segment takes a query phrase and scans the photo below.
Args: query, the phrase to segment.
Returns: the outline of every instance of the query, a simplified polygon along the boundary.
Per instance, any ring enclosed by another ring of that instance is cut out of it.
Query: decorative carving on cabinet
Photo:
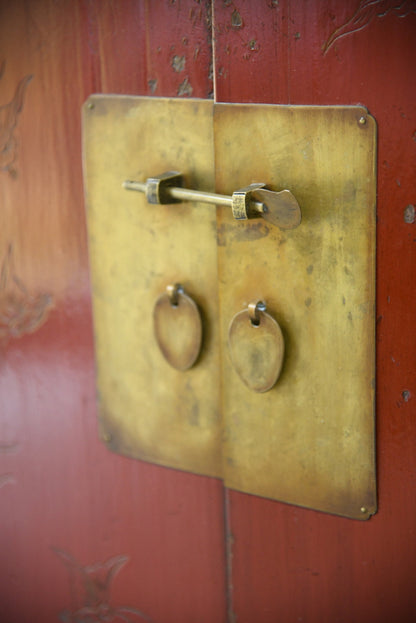
[[[397,0],[361,0],[355,12],[352,17],[334,31],[330,36],[323,46],[323,53],[326,54],[331,47],[339,40],[354,33],[362,30],[372,22],[377,17],[382,18],[392,13],[399,18],[403,18],[413,13],[416,13],[416,5],[415,0],[406,0],[398,3]]]
[[[126,606],[111,606],[110,601],[110,593],[113,581],[121,569],[130,558],[125,555],[117,555],[105,561],[83,566],[70,554],[53,546],[53,550],[67,568],[69,575],[71,602],[70,608],[60,613],[60,620],[64,623],[79,623],[112,622],[123,621],[129,623],[144,621],[152,623],[152,618],[135,608]]]
[[[0,106],[0,170],[14,173],[12,166],[16,160],[17,154],[17,140],[14,133],[17,123],[19,114],[23,111],[24,98],[27,87],[34,75],[28,75],[21,79],[16,88],[14,96],[12,100],[6,104]],[[0,70],[0,79],[4,72],[5,62],[3,61]]]
[[[16,273],[14,265],[13,252],[13,245],[10,243],[1,263],[0,276],[0,345],[5,345],[12,338],[18,338],[26,334],[35,332],[45,323],[53,303],[53,297],[47,293],[31,294]]]

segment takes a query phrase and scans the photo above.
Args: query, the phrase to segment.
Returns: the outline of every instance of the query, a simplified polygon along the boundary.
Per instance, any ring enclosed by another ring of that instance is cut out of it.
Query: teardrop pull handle
[[[233,318],[230,324],[228,338],[228,343],[231,360],[235,370],[244,384],[253,391],[260,393],[266,392],[274,386],[278,379],[282,370],[284,355],[284,338],[280,327],[276,320],[266,312],[266,305],[261,300],[249,304],[247,309],[237,313]]]
[[[299,204],[293,194],[287,189],[278,192],[267,190],[264,183],[255,183],[236,191],[230,196],[183,188],[183,177],[181,173],[174,171],[170,171],[148,179],[144,182],[125,181],[122,186],[128,190],[133,190],[145,193],[148,203],[153,204],[170,204],[185,201],[197,201],[212,204],[231,207],[234,218],[238,220],[244,220],[251,217],[260,216],[272,224],[282,229],[294,229],[301,223],[301,212]]]
[[[183,371],[187,370],[193,366],[198,358],[202,343],[202,323],[200,313],[196,304],[192,298],[186,294],[183,287],[179,284],[172,284],[167,286],[166,291],[158,297],[153,310],[153,322],[155,338],[161,352],[166,360],[173,368]]]

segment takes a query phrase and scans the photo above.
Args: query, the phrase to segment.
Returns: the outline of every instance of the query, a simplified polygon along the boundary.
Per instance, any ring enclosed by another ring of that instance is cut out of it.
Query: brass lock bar
[[[301,223],[301,212],[298,202],[292,193],[286,189],[278,192],[267,190],[264,183],[255,183],[234,192],[231,196],[183,188],[183,175],[175,171],[171,171],[149,178],[145,182],[125,181],[122,186],[128,190],[138,191],[145,194],[149,204],[170,204],[185,201],[197,201],[222,206],[231,207],[233,215],[236,220],[244,220],[254,216],[261,216],[267,221],[281,229],[294,229]]]

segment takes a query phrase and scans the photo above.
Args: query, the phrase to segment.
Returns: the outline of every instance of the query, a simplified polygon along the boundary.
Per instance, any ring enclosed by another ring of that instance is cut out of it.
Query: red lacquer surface
[[[17,141],[9,141],[8,154],[16,148],[15,162],[0,169],[0,411],[0,542],[0,620],[4,623],[106,621],[202,622],[225,621],[225,593],[223,491],[221,482],[160,468],[111,454],[98,439],[96,415],[91,312],[81,164],[80,107],[91,92],[106,92],[176,96],[184,80],[190,95],[206,98],[212,90],[209,7],[190,2],[31,1],[0,2],[0,106],[12,101],[17,83],[32,74],[15,126],[0,109],[0,141],[11,132]],[[171,67],[175,54],[181,59]]]
[[[415,3],[322,1],[286,2],[215,2],[216,100],[302,104],[365,104],[378,122],[377,345],[377,401],[379,513],[364,524],[229,492],[229,530],[233,537],[229,552],[232,562],[232,610],[239,623],[258,622],[380,622],[416,620],[416,601],[413,578],[416,570],[415,421],[415,369],[416,337],[414,319],[416,304],[416,224],[404,220],[407,206],[415,204],[416,119],[414,74],[416,18]]]
[[[230,622],[410,622],[416,619],[416,599],[412,584],[416,568],[415,527],[415,260],[416,228],[409,205],[416,204],[415,171],[416,127],[414,70],[416,14],[413,1],[315,0],[215,1],[213,32],[216,101],[309,104],[365,104],[377,120],[379,133],[378,180],[377,402],[379,513],[364,524],[229,491],[225,500],[220,482],[128,460],[110,453],[97,438],[91,312],[81,166],[80,106],[91,92],[211,97],[211,3],[191,0],[141,1],[8,1],[0,2],[0,107],[12,101],[18,82],[32,74],[13,122],[0,108],[0,466],[0,538],[1,542],[0,619],[6,623],[98,620],[152,620],[156,623],[225,622],[228,597]],[[227,510],[227,535],[223,526],[224,505]]]

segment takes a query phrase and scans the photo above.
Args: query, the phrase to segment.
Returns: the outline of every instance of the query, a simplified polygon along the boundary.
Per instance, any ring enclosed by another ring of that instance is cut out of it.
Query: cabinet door
[[[81,106],[92,92],[210,98],[213,91],[210,5],[191,1],[174,2],[78,0],[28,2],[13,0],[0,3],[0,344],[0,533],[1,545],[0,618],[3,623],[70,621],[78,623],[86,621],[221,622],[226,620],[223,491],[222,482],[125,458],[109,451],[98,438],[94,370],[93,342],[81,158]]]
[[[252,623],[382,622],[415,620],[416,608],[413,580],[415,569],[415,361],[415,205],[416,89],[413,77],[415,10],[414,2],[351,0],[215,0],[203,3],[195,0],[90,0],[37,1],[5,0],[0,6],[0,516],[1,549],[0,618],[6,623],[69,621],[152,621],[156,623]],[[222,482],[136,461],[113,454],[98,440],[90,291],[82,179],[80,109],[87,96],[95,92],[141,95],[213,98],[219,102],[253,102],[287,104],[364,104],[377,120],[379,132],[378,162],[377,425],[379,512],[367,522],[357,522],[222,489]]]
[[[297,0],[215,2],[214,22],[217,101],[329,105],[364,104],[378,123],[377,342],[377,423],[379,512],[367,522],[361,523],[233,492],[227,492],[228,553],[232,599],[229,619],[244,623],[350,622],[412,621],[416,616],[416,600],[412,586],[415,569],[414,527],[416,506],[414,491],[415,456],[415,287],[416,268],[415,255],[416,227],[414,223],[416,128],[414,69],[416,15],[414,3],[354,0]]]

